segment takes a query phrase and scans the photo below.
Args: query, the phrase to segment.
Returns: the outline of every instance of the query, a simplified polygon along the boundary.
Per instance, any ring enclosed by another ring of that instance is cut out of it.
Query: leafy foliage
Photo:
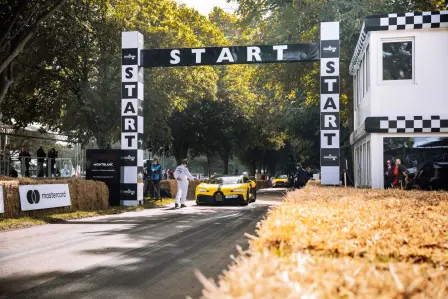
[[[0,106],[3,122],[22,127],[34,122],[40,123],[47,128],[67,134],[86,145],[95,139],[100,148],[120,141],[120,32],[138,30],[144,35],[146,48],[168,48],[309,42],[319,41],[319,22],[324,21],[341,20],[341,113],[343,148],[349,149],[348,140],[352,115],[352,81],[347,69],[365,15],[395,11],[443,9],[443,1],[335,0],[239,0],[239,14],[229,14],[216,7],[207,17],[173,0],[65,0],[54,1],[34,1],[35,6],[31,6],[29,1],[1,1],[0,24],[4,30],[0,38],[1,80]],[[314,63],[295,64],[247,65],[158,68],[146,70],[144,111],[145,117],[145,146],[154,153],[169,152],[179,161],[188,156],[220,157],[223,161],[223,173],[228,172],[229,157],[236,156],[253,172],[257,169],[264,169],[270,172],[287,171],[289,165],[298,161],[317,167],[319,163],[319,66]],[[14,78],[9,77],[14,63]]]

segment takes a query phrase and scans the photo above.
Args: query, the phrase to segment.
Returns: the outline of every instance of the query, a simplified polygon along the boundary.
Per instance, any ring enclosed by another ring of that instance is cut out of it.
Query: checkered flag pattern
[[[448,28],[448,11],[436,11],[434,12],[418,12],[398,13],[376,16],[367,17],[365,23],[365,30],[368,31],[393,30],[423,29],[440,28]]]
[[[400,116],[396,117],[371,117],[366,120],[366,131],[369,132],[394,133],[421,133],[448,132],[448,117],[434,116]]]

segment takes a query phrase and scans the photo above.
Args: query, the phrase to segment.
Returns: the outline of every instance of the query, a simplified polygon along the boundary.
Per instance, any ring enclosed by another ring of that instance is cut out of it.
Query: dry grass
[[[205,286],[204,298],[298,298],[302,297],[325,298],[333,297],[390,298],[448,298],[448,199],[448,192],[431,192],[392,190],[378,190],[326,187],[310,184],[304,189],[289,193],[282,205],[270,211],[267,217],[257,227],[257,237],[251,236],[249,255],[242,254],[219,281],[219,287],[201,279]]]
[[[375,264],[358,261],[348,258],[333,258],[317,257],[304,253],[296,253],[286,257],[280,257],[269,251],[255,252],[249,257],[241,255],[220,280],[218,287],[212,280],[207,280],[200,273],[196,274],[205,287],[203,291],[204,298],[211,299],[248,298],[264,298],[268,299],[277,298],[283,299],[310,298],[438,298],[448,298],[448,271],[441,269],[435,269],[427,265],[397,264]]]
[[[347,256],[381,262],[394,261],[402,261],[415,263],[426,262],[448,266],[448,192],[427,192],[392,190],[360,190],[349,188],[324,188],[309,186],[303,190],[289,193],[282,205],[270,213],[268,219],[262,223],[258,231],[259,238],[253,240],[253,250],[271,249],[280,255],[307,249],[314,255],[335,256]]]

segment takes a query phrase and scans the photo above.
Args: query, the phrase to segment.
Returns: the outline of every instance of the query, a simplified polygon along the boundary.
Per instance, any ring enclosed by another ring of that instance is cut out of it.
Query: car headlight
[[[244,189],[240,188],[241,189],[235,189],[231,191],[233,192],[244,192]]]
[[[208,192],[208,190],[200,188],[199,190],[198,188],[198,192]]]

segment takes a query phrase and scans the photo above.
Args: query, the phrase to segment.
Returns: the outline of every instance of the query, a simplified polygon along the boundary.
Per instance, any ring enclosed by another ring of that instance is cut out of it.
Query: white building
[[[364,23],[350,66],[350,72],[354,81],[354,131],[349,138],[354,151],[355,186],[370,186],[376,189],[384,188],[384,166],[386,159],[401,158],[407,168],[412,168],[422,161],[419,144],[426,139],[430,141],[448,137],[448,11],[424,12],[401,13],[367,17]],[[438,148],[425,156],[440,157],[440,151],[448,151],[447,146]],[[401,144],[401,150],[397,144]]]

